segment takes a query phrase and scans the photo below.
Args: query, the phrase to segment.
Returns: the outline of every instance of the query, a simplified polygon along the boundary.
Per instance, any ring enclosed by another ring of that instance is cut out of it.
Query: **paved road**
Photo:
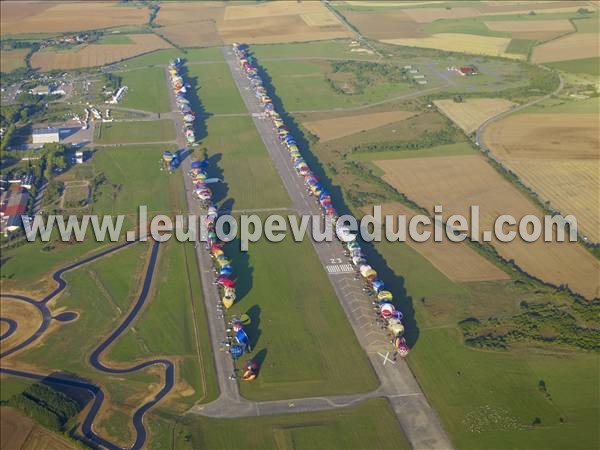
[[[143,421],[145,413],[153,407],[169,393],[174,384],[174,364],[166,359],[149,360],[127,368],[115,368],[108,366],[100,360],[104,351],[129,328],[145,304],[155,271],[158,254],[159,242],[154,242],[140,294],[132,308],[116,329],[93,350],[89,360],[90,364],[99,371],[115,374],[123,374],[132,373],[154,365],[161,365],[164,370],[164,384],[156,395],[134,411],[132,422],[136,431],[134,443],[130,448],[139,449],[143,447],[147,439],[147,432]],[[81,427],[85,439],[91,445],[114,450],[122,448],[103,438],[94,431],[94,423],[104,401],[104,393],[100,387],[65,374],[55,375],[45,375],[33,372],[0,367],[0,373],[86,390],[93,396],[93,401],[83,420]],[[57,296],[67,287],[67,283],[63,278],[64,273],[103,257],[137,242],[137,241],[121,243],[57,270],[52,276],[57,285],[55,289],[39,301],[26,296],[2,293],[0,296],[29,303],[38,309],[42,317],[40,327],[30,336],[23,341],[9,348],[0,354],[0,358],[4,358],[32,344],[44,334],[53,319],[60,319],[52,316],[47,304]],[[9,318],[0,318],[2,322],[7,322],[11,328],[1,336],[0,340],[8,338],[19,324]]]
[[[388,358],[391,346],[387,334],[374,324],[371,300],[362,292],[362,283],[356,280],[354,273],[332,273],[326,270],[330,281],[362,347],[366,352],[381,383],[377,393],[388,398],[409,441],[414,449],[445,449],[452,448],[450,442],[435,413],[428,403],[406,362],[402,360],[394,361]],[[245,76],[241,71],[234,55],[230,48],[224,48],[223,53],[236,84],[247,108],[252,114],[253,120],[260,135],[291,199],[295,210],[300,214],[321,214],[320,209],[314,199],[308,196],[303,182],[294,169],[287,151],[276,136],[271,121],[262,115],[262,110]],[[311,241],[324,269],[348,262],[340,242],[324,242],[318,243]],[[264,402],[261,406],[261,413],[267,414],[279,412]]]

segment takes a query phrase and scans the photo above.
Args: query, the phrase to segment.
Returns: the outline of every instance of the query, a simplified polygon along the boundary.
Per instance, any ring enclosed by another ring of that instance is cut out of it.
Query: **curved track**
[[[142,309],[147,299],[154,274],[159,250],[159,242],[154,242],[141,291],[132,308],[116,329],[93,350],[89,358],[90,365],[99,371],[112,374],[124,374],[133,373],[154,365],[162,365],[165,372],[165,379],[163,387],[153,398],[141,406],[134,412],[132,420],[135,431],[135,440],[130,449],[140,449],[147,440],[147,432],[143,422],[144,414],[169,393],[174,384],[174,364],[166,359],[156,359],[147,361],[128,368],[112,368],[101,361],[101,356],[128,328]],[[103,438],[94,432],[93,426],[104,400],[104,394],[101,388],[93,384],[65,375],[44,375],[32,372],[0,367],[0,373],[11,375],[84,390],[93,395],[93,401],[81,425],[84,437],[91,444],[113,450],[122,448]],[[67,283],[62,277],[64,273],[101,258],[137,242],[133,241],[120,244],[62,268],[53,273],[52,278],[58,285],[53,291],[40,300],[17,294],[1,294],[1,296],[26,302],[34,306],[40,311],[42,318],[41,324],[31,336],[0,354],[0,359],[8,356],[32,344],[44,334],[53,318],[47,304],[66,288]],[[17,322],[8,318],[0,317],[0,321],[10,324],[8,330],[0,336],[1,341],[13,335],[18,326]]]

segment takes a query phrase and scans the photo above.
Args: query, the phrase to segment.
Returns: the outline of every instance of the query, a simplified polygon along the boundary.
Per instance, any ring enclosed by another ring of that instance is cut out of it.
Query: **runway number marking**
[[[394,365],[396,364],[393,360],[389,358],[389,352],[385,352],[387,353],[384,355],[382,353],[378,352],[378,355],[382,357],[383,359],[383,364],[385,367],[386,362],[389,362]]]
[[[326,271],[330,274],[335,274],[352,273],[355,271],[354,270],[350,264],[332,264],[326,266]]]

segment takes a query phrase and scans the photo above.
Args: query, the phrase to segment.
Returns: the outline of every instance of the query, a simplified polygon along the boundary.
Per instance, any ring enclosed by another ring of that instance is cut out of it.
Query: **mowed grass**
[[[326,78],[326,74],[331,70],[328,63],[320,61],[293,61],[259,60],[259,64],[263,67],[271,78],[273,83],[277,88],[277,94],[286,106],[287,111],[310,110],[320,110],[324,109],[350,107],[384,100],[408,91],[411,85],[407,83],[382,81],[366,87],[362,93],[352,94],[345,94],[339,93],[332,88]]]
[[[587,58],[575,60],[558,62],[550,63],[548,65],[554,68],[565,72],[574,73],[582,73],[591,75],[596,76],[600,76],[600,56],[595,58]]]
[[[213,185],[216,198],[221,199],[227,198],[227,206],[232,209],[278,208],[287,207],[290,201],[279,176],[250,117],[209,117],[206,122],[208,136],[199,145],[208,149],[213,162],[208,172],[223,176],[224,182]]]
[[[371,399],[355,407],[316,412],[222,420],[200,417],[192,419],[188,425],[193,448],[206,448],[232,450],[241,448],[256,450],[275,450],[292,448],[302,450],[358,449],[362,450],[389,449],[410,449],[409,445],[401,431],[389,403],[383,399]],[[186,444],[183,440],[176,445],[177,448],[185,448]]]
[[[196,88],[196,94],[201,100],[203,109],[209,113],[216,114],[239,113],[246,113],[247,111],[233,80],[228,66],[221,57],[222,63],[210,64],[192,64],[187,66],[187,77]]]
[[[153,67],[144,69],[127,71],[116,74],[122,78],[122,85],[127,86],[128,89],[119,105],[124,107],[154,112],[158,113],[170,111],[170,103],[167,88],[167,83],[163,67]]]
[[[372,369],[352,330],[312,246],[309,241],[295,242],[289,232],[287,238],[277,244],[263,239],[255,243],[251,243],[247,254],[242,254],[235,242],[226,247],[226,254],[231,256],[237,275],[237,291],[241,298],[230,310],[234,314],[248,313],[253,322],[246,327],[253,349],[252,357],[256,356],[262,363],[259,377],[252,383],[241,383],[241,394],[250,399],[267,400],[366,392],[377,388],[377,381]]]
[[[175,131],[173,126],[173,122],[169,119],[162,119],[164,120],[146,121],[120,122],[106,122],[96,126],[94,133],[94,143],[103,144],[114,144],[154,142],[166,142],[175,139]]]
[[[180,375],[187,385],[195,391],[180,398],[188,408],[196,401],[207,402],[217,397],[215,374],[212,365],[212,356],[203,304],[202,294],[193,244],[179,242],[172,239],[163,245],[155,275],[152,300],[140,315],[136,322],[110,350],[110,359],[125,363],[141,358],[146,359],[156,355],[175,355]],[[195,320],[198,326],[199,349],[196,344]]]

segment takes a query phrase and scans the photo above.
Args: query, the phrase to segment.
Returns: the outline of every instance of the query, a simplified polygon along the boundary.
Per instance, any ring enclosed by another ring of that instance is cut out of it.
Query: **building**
[[[19,184],[12,184],[8,190],[2,192],[0,203],[0,232],[6,235],[20,229],[22,225],[22,217],[26,212],[29,199],[29,192]]]
[[[40,85],[30,90],[30,93],[34,95],[41,95],[39,96],[45,95],[49,95],[52,91],[49,85]]]
[[[60,142],[60,128],[44,128],[42,129],[34,129],[32,133],[32,144],[40,144]]]

